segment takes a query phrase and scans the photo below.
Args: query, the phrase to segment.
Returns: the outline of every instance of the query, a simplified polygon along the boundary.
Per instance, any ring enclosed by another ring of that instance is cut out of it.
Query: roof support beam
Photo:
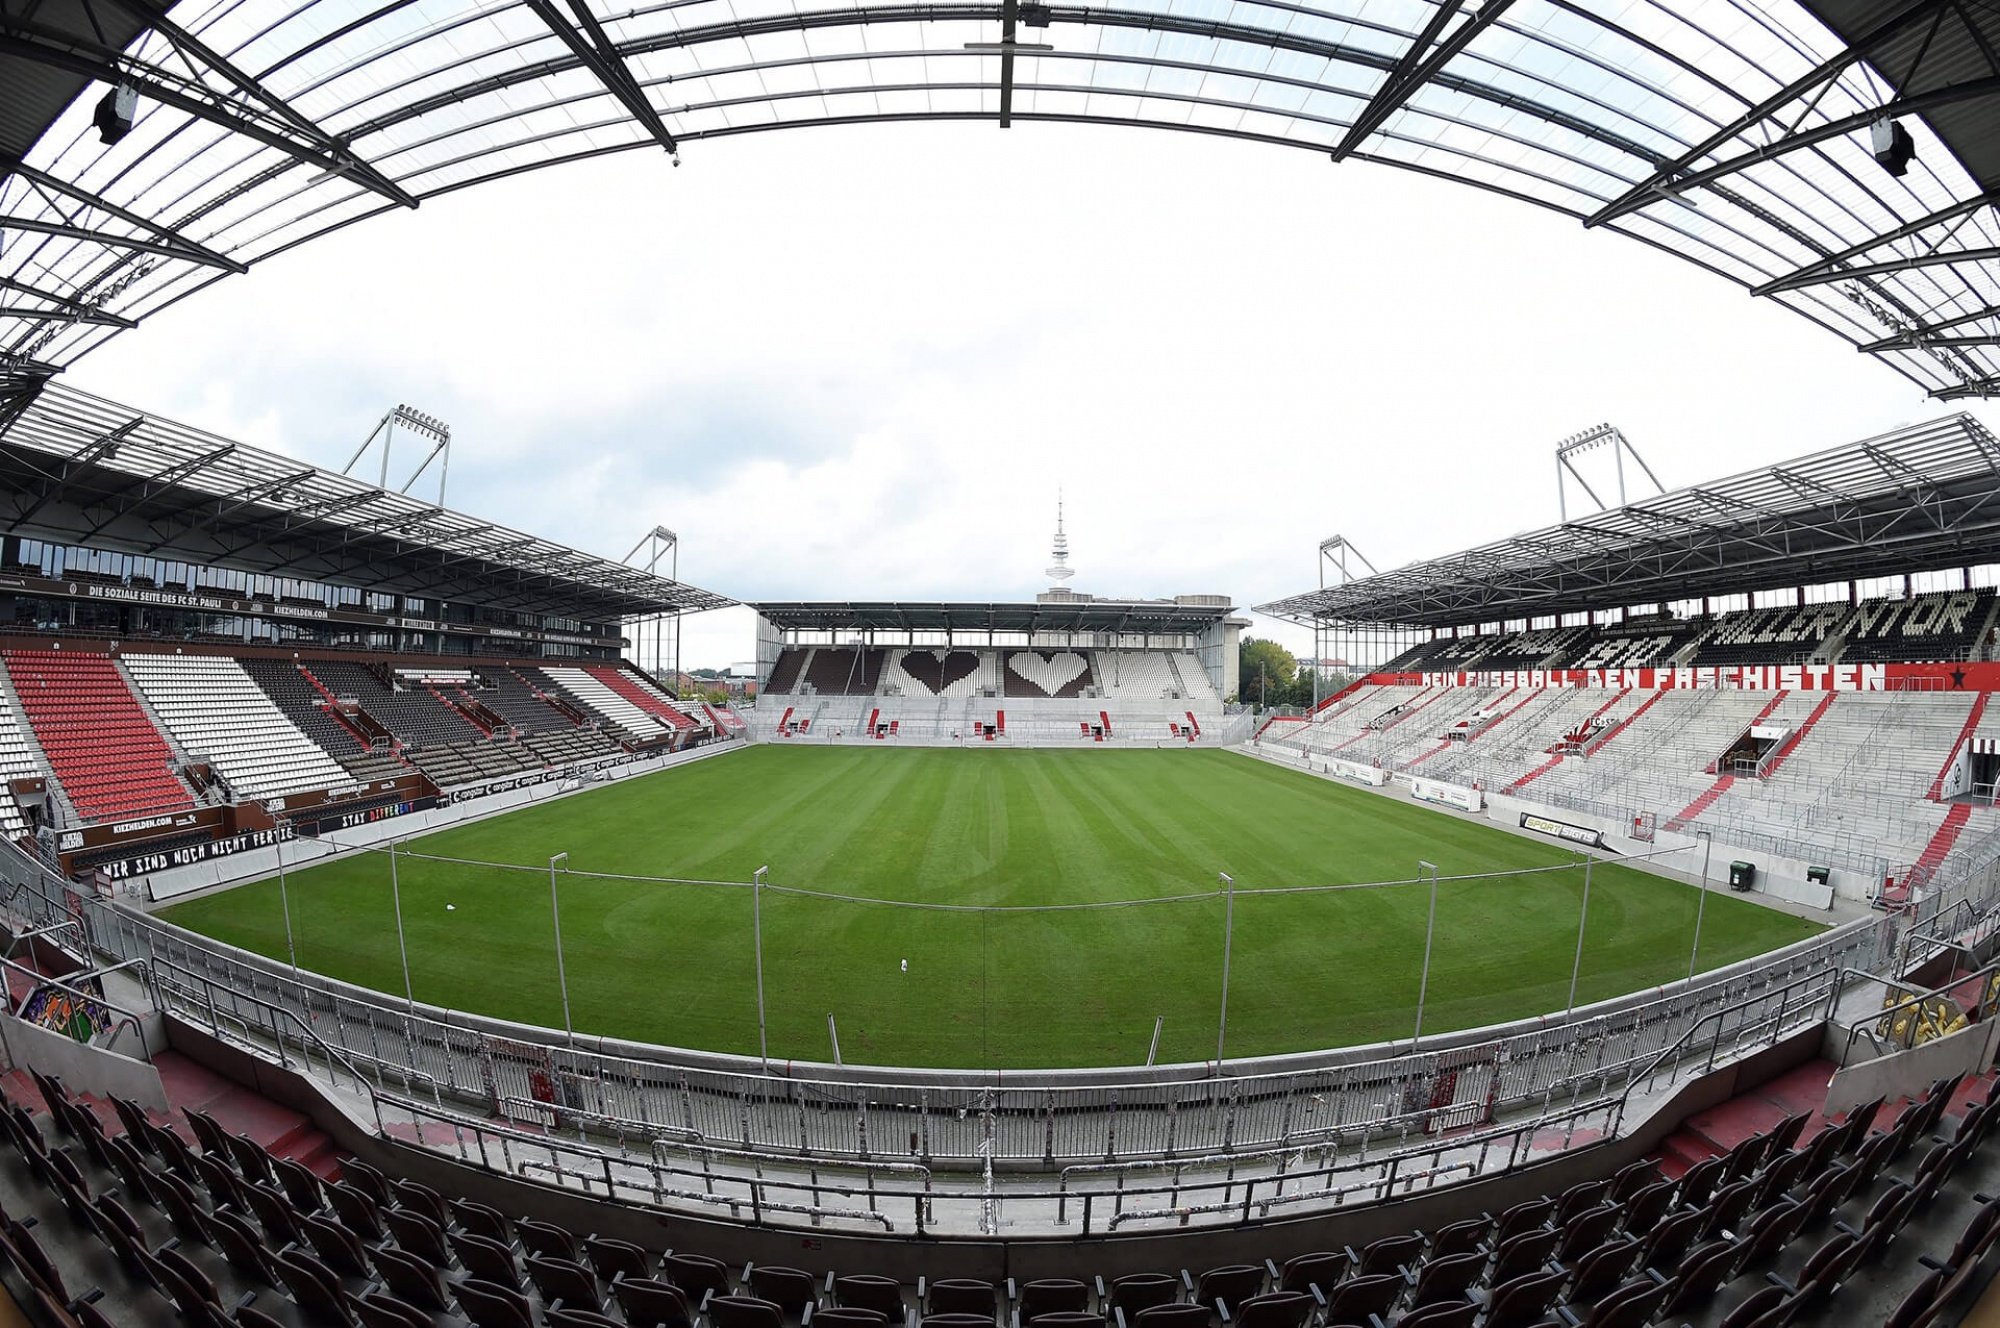
[[[27,357],[0,352],[0,439],[4,437],[15,421],[38,399],[49,380],[57,371],[54,367]]]
[[[999,127],[1003,129],[1011,127],[1015,74],[1015,45],[1017,38],[1018,0],[1003,0],[1001,26],[1001,54],[999,104]]]
[[[1867,50],[1913,24],[1929,20],[1954,0],[1914,0],[1836,55],[1757,104],[1707,138],[1665,164],[1584,221],[1586,226],[1600,226],[1649,204],[1696,162],[1709,156],[1822,83],[1862,60]]]
[[[1898,338],[1893,338],[1856,349],[1867,351],[1936,348],[1966,348],[2000,344],[2000,334],[1931,335],[1925,331]]]
[[[103,502],[111,506],[111,513],[84,534],[78,543],[87,543],[98,536],[132,506],[121,501],[136,490],[140,503],[189,478],[217,461],[224,459],[237,449],[233,442],[177,463],[150,476],[136,477],[133,482],[106,496]]]
[[[1795,273],[1753,290],[1753,294],[1766,295],[1849,279],[1859,279],[1891,273],[1962,262],[1972,263],[1990,261],[2000,257],[2000,245],[1972,249],[1940,251],[1829,271]]]
[[[1989,399],[2000,396],[2000,374],[1967,381],[1951,387],[1932,391],[1930,397],[1937,400],[1974,399]]]
[[[167,105],[280,152],[314,169],[354,179],[357,184],[384,193],[360,171],[361,163],[341,145],[302,141],[239,114],[235,105],[199,83],[187,83],[162,70],[109,50],[80,53],[78,49],[11,33],[0,33],[0,53],[76,73],[98,81],[131,85],[142,97]],[[416,208],[418,199],[386,180],[386,196],[402,206]]]
[[[241,274],[249,270],[246,265],[199,247],[190,247],[176,242],[117,235],[87,227],[35,218],[0,215],[0,230],[17,230],[100,244],[107,247],[129,249]]]
[[[153,555],[176,541],[204,532],[241,508],[270,499],[294,485],[311,478],[320,472],[311,467],[294,473],[256,482],[216,499],[216,509],[200,521],[190,523],[177,533],[159,540],[146,552]]]
[[[1977,79],[1909,97],[1899,97],[1878,108],[1862,111],[1809,128],[1797,130],[1776,141],[1753,149],[1706,168],[1678,176],[1652,187],[1660,198],[1670,198],[1724,178],[1752,166],[1766,163],[1795,151],[1863,130],[1881,118],[1924,113],[1949,104],[1980,98],[2000,96],[2000,76]],[[1585,221],[1586,227],[1601,224],[1600,219],[1608,220],[1609,206]]]
[[[384,490],[370,489],[360,492],[336,495],[299,504],[288,509],[284,515],[287,522],[297,519],[320,520],[327,516],[375,501],[385,496]]]
[[[1987,191],[1906,223],[1892,230],[1816,261],[1787,275],[1752,289],[1754,295],[1767,295],[1809,284],[1817,284],[1813,279],[1830,275],[1835,278],[1849,273],[1829,271],[1842,264],[1885,245],[1909,238],[1931,227],[1963,216],[2000,201],[2000,191]]]
[[[152,234],[163,243],[184,251],[194,260],[240,273],[247,271],[246,267],[187,237],[172,228],[123,208],[86,189],[48,174],[16,158],[0,157],[0,175],[10,175],[30,182],[82,205],[90,210],[103,213]]]
[[[118,316],[85,309],[48,309],[0,305],[0,318],[75,323],[131,329],[137,325],[131,321]]]
[[[1462,9],[1464,0],[1440,0],[1437,11],[1364,108],[1330,156],[1336,162],[1345,160],[1472,40],[1501,17],[1510,6],[1513,0],[1489,0],[1475,13],[1467,17],[1449,37],[1432,47],[1449,19]]]
[[[1933,323],[1918,326],[1857,347],[1862,353],[1875,353],[1898,349],[1915,348],[1934,343],[1937,339],[1934,334],[1969,323],[2000,316],[2000,304],[1989,304],[1971,312]]]
[[[678,157],[677,143],[633,76],[616,46],[611,42],[588,7],[588,0],[567,0],[576,18],[576,26],[567,21],[556,7],[554,0],[526,0],[527,5],[539,18],[669,154]]]
[[[14,517],[15,525],[24,522],[59,497],[74,478],[101,458],[115,453],[117,446],[146,421],[142,415],[131,419],[100,435],[66,459],[50,487]]]
[[[131,329],[137,326],[136,321],[106,311],[87,302],[54,293],[10,278],[0,277],[0,290],[8,290],[57,305],[57,309],[36,311],[20,310],[18,316],[54,319],[65,318],[80,322]]]
[[[330,133],[244,71],[179,26],[171,18],[139,0],[107,0],[145,22],[180,53],[230,82],[250,101],[263,107],[327,154],[345,163],[338,173],[379,195],[407,207],[416,207],[418,201],[368,162],[359,158],[345,141]]]

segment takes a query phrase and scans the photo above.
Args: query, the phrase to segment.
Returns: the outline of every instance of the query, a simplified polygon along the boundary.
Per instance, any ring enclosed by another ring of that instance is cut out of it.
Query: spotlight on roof
[[[1870,128],[1872,153],[1876,161],[1892,176],[1900,178],[1905,175],[1914,156],[1913,138],[1898,120],[1884,118],[1873,123]]]
[[[118,84],[109,89],[96,106],[93,121],[104,145],[115,145],[129,133],[134,124],[137,102],[137,89],[129,84]]]

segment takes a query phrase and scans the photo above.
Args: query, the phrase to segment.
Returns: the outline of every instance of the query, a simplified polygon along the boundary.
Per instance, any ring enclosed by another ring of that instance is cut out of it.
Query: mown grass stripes
[[[1216,890],[1223,870],[1238,882],[1228,1050],[1238,1056],[1409,1035],[1428,903],[1426,886],[1257,897],[1258,886],[1412,879],[1422,857],[1450,876],[1575,862],[1563,848],[1218,751],[1070,751],[760,747],[410,841],[414,852],[538,867],[563,850],[573,870],[745,881],[766,863],[773,883],[882,898],[1014,907],[1092,900],[1148,900]],[[847,1061],[1011,1068],[1143,1060],[1155,1015],[1165,1015],[1164,1060],[1212,1057],[1220,992],[1223,898],[1064,913],[927,913],[770,892],[762,900],[772,1056],[827,1060],[826,1014],[836,1014]],[[757,1049],[749,893],[745,889],[564,877],[561,924],[577,1028],[632,1039],[742,1052]],[[546,875],[402,859],[398,873],[417,998],[544,1026],[560,1024]],[[1425,1029],[1439,1031],[1561,1009],[1567,994],[1583,881],[1577,866],[1564,872],[1443,884]],[[1593,1000],[1685,975],[1697,892],[1625,866],[1595,867],[1580,1000]],[[385,855],[368,854],[289,875],[295,933],[304,966],[396,994],[402,990]],[[286,953],[275,880],[171,907],[168,919],[271,956]],[[1708,899],[1701,960],[1715,967],[1814,934],[1813,924],[1719,893]]]

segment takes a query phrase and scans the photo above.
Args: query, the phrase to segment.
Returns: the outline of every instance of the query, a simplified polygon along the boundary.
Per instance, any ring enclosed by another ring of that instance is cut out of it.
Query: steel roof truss
[[[1331,154],[1336,163],[1348,157],[1477,36],[1500,18],[1512,4],[1512,0],[1487,0],[1438,45],[1431,46],[1452,16],[1460,12],[1465,0],[1437,0],[1437,10],[1394,67]]]
[[[661,117],[631,73],[616,45],[610,41],[585,0],[567,0],[577,24],[570,24],[556,7],[555,0],[524,0],[530,10],[542,21],[667,152],[677,156],[677,143]]]
[[[2000,191],[1988,191],[1957,202],[1837,253],[1830,254],[1790,273],[1753,289],[1753,294],[1767,295],[1849,275],[1859,275],[1861,270],[1832,271],[1841,265],[1883,246],[1909,238],[1929,228],[1950,220],[1966,218],[1978,210],[2000,201]],[[1955,228],[1929,247],[1928,256],[1934,257],[1940,252],[1937,246],[1957,232]],[[1967,251],[1951,251],[1945,258],[1972,257]],[[1900,270],[1893,265],[1879,270]]]
[[[236,111],[233,101],[198,81],[186,80],[163,69],[117,52],[95,51],[87,54],[29,37],[0,33],[0,54],[65,69],[97,81],[131,85],[142,97],[168,106],[276,150],[303,164],[348,178],[365,188],[374,188],[357,159],[343,151],[335,152],[316,142],[305,142]],[[390,197],[404,207],[416,207],[416,199],[389,181]]]
[[[224,459],[235,451],[235,444],[226,445],[178,462],[150,476],[139,476],[107,493],[99,502],[116,505],[113,512],[89,531],[80,543],[95,538],[116,519],[140,504],[187,479],[214,463]],[[120,501],[137,490],[139,495],[134,503],[124,503]]]
[[[25,521],[54,501],[98,459],[113,453],[144,421],[144,417],[136,417],[96,437],[65,460],[53,483],[38,499],[15,518],[17,523]]]
[[[148,253],[241,274],[248,271],[248,266],[197,247],[192,248],[174,241],[116,234],[66,221],[60,222],[16,215],[0,215],[0,231],[14,230],[46,235],[57,238],[97,244],[109,248]]]
[[[153,31],[169,43],[188,65],[198,81],[202,66],[235,87],[241,101],[257,105],[292,127],[300,136],[339,165],[338,174],[404,207],[415,208],[418,201],[369,163],[359,158],[350,145],[292,107],[288,102],[176,24],[171,18],[136,0],[106,0],[150,24]]]
[[[137,326],[136,321],[113,314],[90,302],[58,294],[12,278],[0,276],[0,290],[8,290],[56,305],[57,309],[41,311],[41,318],[67,318],[129,329]]]
[[[149,233],[169,249],[169,256],[184,257],[191,261],[241,274],[248,271],[247,266],[229,258],[191,239],[172,228],[128,210],[91,191],[30,166],[19,160],[0,158],[0,176],[11,175],[29,182],[44,192],[44,200],[70,224],[79,224],[75,215],[65,213],[54,205],[50,195],[61,196],[89,210],[102,213]]]
[[[1586,219],[1586,226],[1601,226],[1666,196],[1671,185],[1694,164],[1747,133],[1823,83],[1836,78],[1863,58],[1868,48],[1942,12],[1951,0],[1917,0],[1872,29],[1868,34],[1755,105],[1693,147],[1660,166],[1652,173]]]
[[[1939,400],[1968,399],[1983,399],[2000,396],[2000,374],[1981,378],[1970,379],[1951,387],[1934,391],[1931,395]]]

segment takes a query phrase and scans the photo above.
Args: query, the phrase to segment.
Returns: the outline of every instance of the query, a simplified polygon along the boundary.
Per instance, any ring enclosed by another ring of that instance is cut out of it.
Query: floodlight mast
[[[382,443],[377,488],[389,489],[389,470],[395,430],[399,425],[406,432],[431,445],[416,468],[396,491],[407,495],[432,462],[441,457],[436,503],[440,507],[444,507],[451,442],[449,426],[440,420],[400,402],[386,413],[341,470],[342,475],[351,475],[355,466],[380,437]]]
[[[670,562],[669,579],[677,581],[678,535],[663,525],[656,525],[636,542],[621,561],[657,576],[657,565],[664,558]],[[670,615],[674,623],[673,638],[674,688],[677,696],[680,683],[681,666],[679,616],[676,611],[673,615],[657,614],[633,620],[635,632],[635,646],[643,645],[646,626],[652,626],[654,643],[652,675],[657,680],[663,668],[665,623]],[[638,561],[642,549],[647,553],[644,561]]]
[[[1610,508],[1577,469],[1571,457],[1607,447],[1611,449],[1616,477],[1618,507],[1627,506],[1628,498],[1624,465],[1628,456],[1654,487],[1656,493],[1665,494],[1665,488],[1637,450],[1617,427],[1603,423],[1564,439],[1555,446],[1560,521],[1567,523],[1567,487],[1564,481],[1565,473],[1579,485],[1600,512]]]
[[[1350,571],[1348,563],[1349,555],[1372,576],[1378,574],[1377,569],[1356,546],[1343,535],[1337,534],[1322,541],[1319,547],[1318,570],[1319,585],[1322,592],[1329,587],[1329,569],[1334,576],[1333,585],[1340,586],[1358,578]],[[1314,618],[1313,704],[1316,711],[1321,701],[1322,668],[1326,652],[1327,631],[1324,619]]]

